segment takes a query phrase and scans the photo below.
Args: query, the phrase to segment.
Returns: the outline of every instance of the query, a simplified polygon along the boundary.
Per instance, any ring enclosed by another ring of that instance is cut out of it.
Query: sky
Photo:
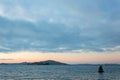
[[[24,62],[26,61],[31,62],[45,60],[49,59],[56,60],[69,63],[120,63],[120,24],[120,0],[13,0],[0,0],[0,63],[7,62]]]

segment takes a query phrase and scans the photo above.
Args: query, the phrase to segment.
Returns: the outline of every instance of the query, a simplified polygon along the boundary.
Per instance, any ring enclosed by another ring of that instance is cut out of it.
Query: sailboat
[[[99,74],[100,73],[103,73],[104,71],[102,67],[102,65],[100,65],[98,69]]]

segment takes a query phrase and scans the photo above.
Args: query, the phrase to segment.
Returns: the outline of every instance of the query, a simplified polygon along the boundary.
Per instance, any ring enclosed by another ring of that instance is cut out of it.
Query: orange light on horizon
[[[12,63],[27,62],[34,62],[48,60],[54,60],[67,63],[120,63],[120,57],[119,59],[120,55],[119,52],[113,53],[94,53],[96,52],[90,53],[92,52],[84,53],[49,53],[33,52],[16,52],[12,53],[4,54],[6,53],[0,53],[0,63]]]

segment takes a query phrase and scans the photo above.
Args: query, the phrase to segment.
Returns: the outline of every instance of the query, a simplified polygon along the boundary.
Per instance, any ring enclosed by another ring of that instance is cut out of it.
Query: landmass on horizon
[[[14,63],[0,63],[0,65],[89,65],[87,66],[92,65],[100,65],[100,63],[96,64],[85,64],[87,63],[81,64],[74,64],[64,63],[59,61],[51,60],[44,60],[46,61],[33,62],[28,62]],[[102,65],[109,66],[113,65],[112,66],[116,65],[117,66],[118,65],[119,67],[120,64],[113,64],[114,63],[109,64],[108,65],[107,63]]]
[[[12,64],[15,65],[13,64],[22,65],[67,65],[69,64],[65,63],[53,60],[44,60],[46,61],[33,62],[27,62],[15,63],[1,63],[1,65],[7,65]]]

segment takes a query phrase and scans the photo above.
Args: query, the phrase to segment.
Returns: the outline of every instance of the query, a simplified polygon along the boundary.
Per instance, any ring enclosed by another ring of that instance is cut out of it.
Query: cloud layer
[[[33,51],[52,52],[56,52],[77,51],[94,51],[98,52],[105,51],[120,51],[119,47],[120,45],[120,26],[119,28],[120,22],[120,15],[119,17],[120,11],[120,1],[118,0],[89,0],[91,1],[85,0],[68,0],[56,0],[58,1],[52,0],[45,0],[47,1],[36,0],[32,1],[28,0],[14,0],[14,2],[11,0],[0,0],[0,52],[29,51]]]

